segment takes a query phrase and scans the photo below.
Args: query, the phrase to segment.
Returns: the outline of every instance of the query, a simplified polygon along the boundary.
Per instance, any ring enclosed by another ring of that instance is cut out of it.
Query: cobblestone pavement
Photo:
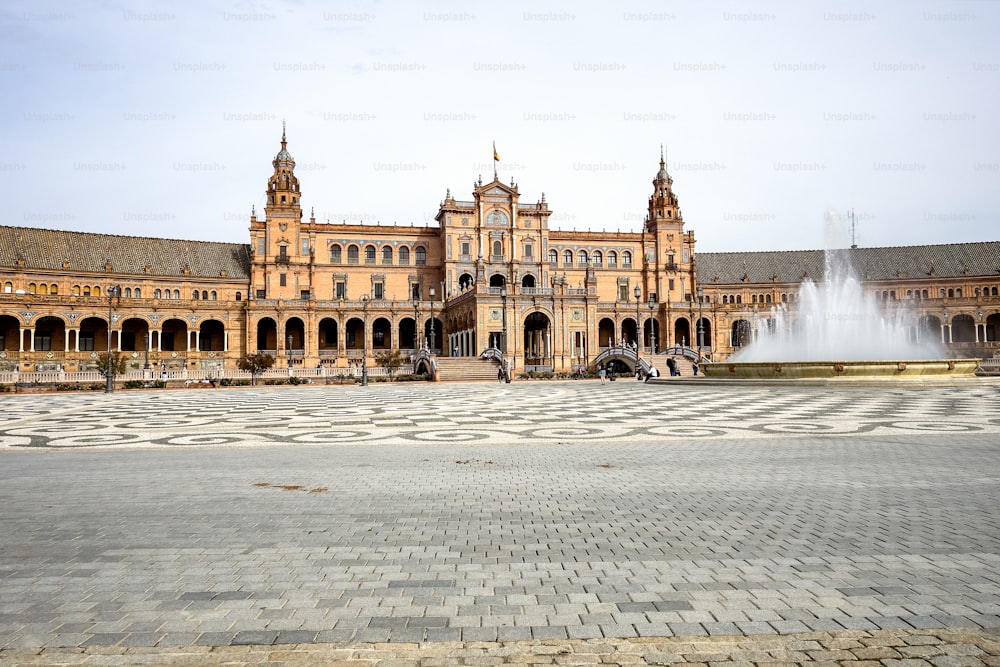
[[[528,662],[776,662],[927,659],[933,665],[996,664],[996,629],[1000,627],[1000,395],[995,384],[882,389],[653,387],[639,383],[562,382],[513,384],[296,388],[1,397],[0,430],[0,664],[235,664],[356,660],[356,664],[492,664]]]

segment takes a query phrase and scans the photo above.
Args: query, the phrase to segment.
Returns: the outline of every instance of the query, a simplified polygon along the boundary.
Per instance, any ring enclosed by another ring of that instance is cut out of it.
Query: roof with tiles
[[[60,271],[105,273],[106,262],[110,262],[112,273],[145,275],[147,265],[151,276],[179,276],[249,280],[250,248],[247,244],[224,243],[124,236],[21,227],[0,226],[0,267],[18,267],[21,259],[25,268]]]
[[[1000,276],[1000,242],[970,243],[916,246],[858,248],[843,249],[856,273],[864,280],[869,281],[918,279],[925,280],[937,277],[982,276]],[[808,278],[814,281],[823,281],[825,272],[825,251],[821,250],[699,253],[696,256],[699,279],[704,284],[769,283],[773,282],[796,283]]]

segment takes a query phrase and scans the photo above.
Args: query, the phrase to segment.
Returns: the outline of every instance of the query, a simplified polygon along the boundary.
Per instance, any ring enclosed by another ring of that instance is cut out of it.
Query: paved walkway
[[[360,664],[487,664],[542,662],[742,662],[930,659],[934,665],[994,664],[1000,623],[1000,390],[989,384],[881,389],[672,387],[583,382],[244,389],[4,397],[0,427],[0,664],[235,664],[356,660]]]

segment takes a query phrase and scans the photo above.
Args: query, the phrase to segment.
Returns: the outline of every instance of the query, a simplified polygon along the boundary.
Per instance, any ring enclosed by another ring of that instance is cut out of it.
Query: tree
[[[274,356],[264,353],[254,353],[242,357],[238,360],[237,365],[240,370],[251,372],[251,381],[253,385],[263,371],[267,370],[274,366],[276,360]]]
[[[391,381],[397,369],[403,365],[405,360],[398,350],[390,350],[377,353],[374,358],[377,364],[385,369]]]
[[[111,371],[113,378],[122,375],[127,371],[127,359],[121,352],[113,352],[111,355]],[[97,361],[98,367],[102,373],[106,374],[108,370],[108,352],[102,352],[97,355]]]

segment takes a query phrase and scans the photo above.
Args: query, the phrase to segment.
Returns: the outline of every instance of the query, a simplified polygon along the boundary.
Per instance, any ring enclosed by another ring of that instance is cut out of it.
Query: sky
[[[772,1],[683,0],[600,2],[310,2],[59,2],[8,0],[0,7],[1,179],[6,208],[1,224],[104,233],[246,243],[251,207],[261,212],[284,121],[306,212],[321,222],[430,226],[448,188],[456,199],[468,200],[477,179],[492,180],[494,141],[500,180],[516,182],[524,202],[547,198],[553,230],[640,231],[663,147],[687,228],[694,230],[700,251],[812,249],[827,246],[826,219],[855,219],[854,242],[866,247],[1000,240],[1000,39],[1000,3],[988,0]]]

